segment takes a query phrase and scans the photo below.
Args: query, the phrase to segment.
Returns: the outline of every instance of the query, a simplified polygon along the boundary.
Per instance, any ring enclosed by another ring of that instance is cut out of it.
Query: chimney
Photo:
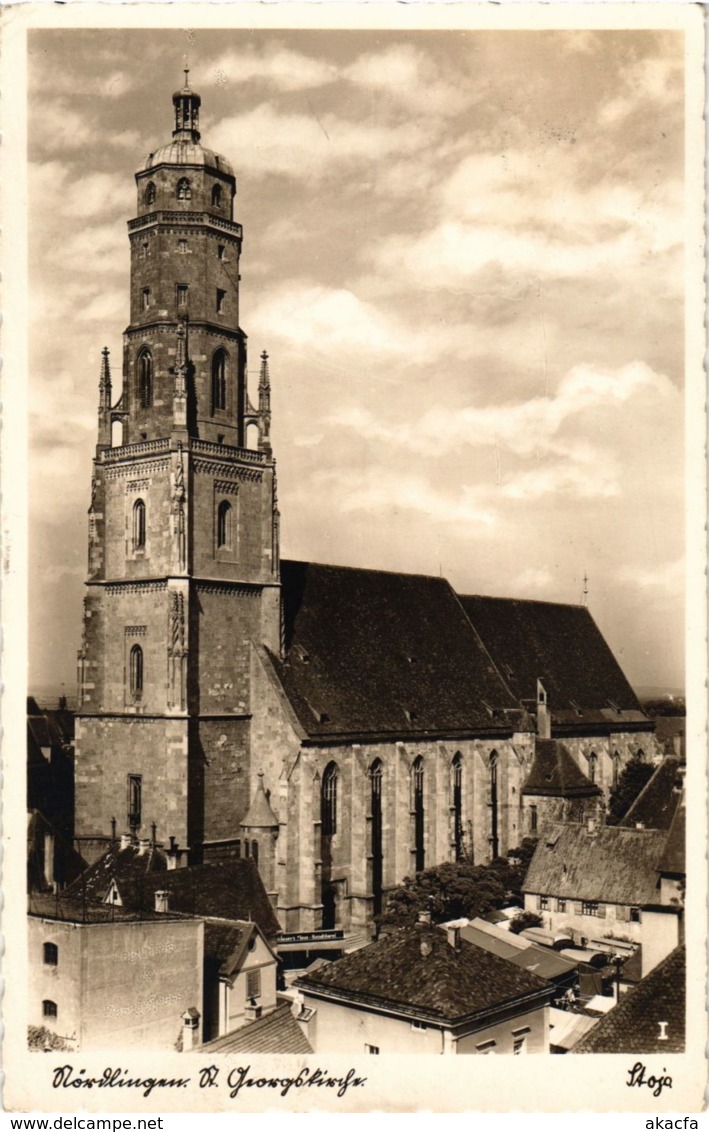
[[[638,830],[644,830],[645,828],[645,823],[643,822],[636,822],[634,827]]]
[[[587,819],[587,832],[590,834],[594,833],[596,828],[596,820],[594,816],[588,816]]]
[[[201,1014],[196,1008],[192,1007],[186,1010],[182,1015],[183,1027],[182,1036],[183,1040],[182,1047],[182,1052],[188,1052],[193,1050],[199,1045],[201,1040],[200,1029]]]
[[[542,740],[549,740],[551,737],[551,723],[547,700],[547,694],[541,681],[538,677],[537,680],[537,728],[538,738]]]
[[[150,847],[150,840],[147,838],[141,838],[138,843],[139,845],[138,856],[143,856],[149,851]]]
[[[446,935],[448,944],[457,952],[461,950],[461,942],[460,927],[446,927]]]
[[[169,910],[169,891],[164,889],[155,891],[155,909],[156,913],[167,913]]]
[[[423,938],[420,943],[420,953],[423,958],[427,958],[432,953],[433,947],[432,942],[427,938]]]
[[[124,832],[121,836],[120,845],[120,849],[124,850],[130,847],[133,843],[133,839],[130,833]]]
[[[262,1014],[262,1006],[256,1004],[254,1000],[249,1000],[246,1005],[245,1010],[245,1017],[247,1021],[251,1022],[260,1018]]]
[[[174,870],[180,866],[182,852],[178,847],[174,836],[170,836],[169,841],[169,847],[166,851],[167,867],[168,870]]]
[[[54,868],[55,854],[55,842],[54,835],[50,832],[45,832],[44,837],[44,879],[48,887],[54,890],[55,884]]]
[[[431,925],[431,912],[426,910],[424,911],[419,911],[418,916],[418,923]]]

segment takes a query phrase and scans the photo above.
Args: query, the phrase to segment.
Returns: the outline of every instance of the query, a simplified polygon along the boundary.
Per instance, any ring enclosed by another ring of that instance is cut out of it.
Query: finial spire
[[[172,136],[178,141],[197,143],[200,139],[199,124],[199,110],[201,103],[201,97],[189,87],[188,82],[190,69],[185,55],[184,80],[184,86],[173,94],[173,102],[175,113],[175,128]]]
[[[588,606],[588,577],[586,573],[584,573],[584,579],[583,577],[584,587],[583,592],[582,603],[584,606]]]
[[[99,410],[109,410],[111,407],[112,393],[112,386],[110,370],[110,352],[107,346],[102,349],[102,356],[100,377],[99,384]]]
[[[258,416],[259,438],[259,449],[271,453],[270,433],[271,407],[270,402],[270,378],[268,366],[268,353],[264,350],[261,355],[261,364],[258,391]]]

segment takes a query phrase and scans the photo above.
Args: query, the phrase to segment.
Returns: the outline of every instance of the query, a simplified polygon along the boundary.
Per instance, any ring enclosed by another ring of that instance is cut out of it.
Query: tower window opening
[[[212,406],[213,412],[226,410],[226,354],[223,349],[219,349],[214,354],[212,360]]]
[[[323,836],[331,836],[337,833],[337,799],[338,769],[336,763],[332,762],[326,768],[323,776],[321,790],[321,812],[322,832]]]
[[[142,775],[130,774],[127,777],[127,816],[129,828],[132,830],[139,828],[142,822]]]
[[[218,505],[217,518],[217,544],[218,548],[230,549],[232,544],[232,507],[228,501],[224,500]]]
[[[423,758],[419,755],[415,760],[412,767],[412,783],[414,827],[414,842],[415,868],[416,872],[422,871],[425,867],[425,778]]]
[[[460,861],[463,856],[463,831],[462,808],[462,757],[459,751],[455,756],[452,763],[452,787],[454,851],[456,861]]]
[[[45,942],[43,946],[43,961],[45,965],[57,967],[58,963],[58,947],[55,943]]]
[[[225,304],[226,296],[226,291],[218,288],[216,291],[216,312],[219,314],[224,313]]]
[[[142,255],[143,259],[148,258],[149,252],[149,244],[147,241],[142,243]]]
[[[153,365],[151,352],[147,350],[143,350],[140,354],[138,360],[138,399],[140,408],[150,408],[153,403]]]
[[[219,184],[215,184],[212,189],[211,198],[212,207],[221,208],[222,202],[222,189]]]
[[[133,506],[133,525],[132,538],[134,551],[144,549],[146,544],[146,508],[143,499],[137,499]]]
[[[182,178],[177,182],[176,195],[178,200],[191,200],[192,194],[190,181],[186,178]]]
[[[150,288],[144,288],[142,291],[142,309],[145,311],[149,309],[150,305]]]
[[[144,201],[146,205],[154,205],[156,198],[156,189],[155,185],[151,180],[146,187],[144,197]]]
[[[133,698],[137,700],[141,698],[143,690],[144,669],[143,656],[143,651],[140,645],[134,645],[131,649],[129,661],[129,669],[130,691]]]
[[[176,286],[177,306],[181,308],[186,307],[188,300],[188,286],[185,284],[179,284]]]
[[[218,259],[224,261],[226,258],[226,248],[224,244],[219,244],[217,247],[217,253]]]
[[[180,254],[187,254],[187,239],[178,239],[178,250]]]

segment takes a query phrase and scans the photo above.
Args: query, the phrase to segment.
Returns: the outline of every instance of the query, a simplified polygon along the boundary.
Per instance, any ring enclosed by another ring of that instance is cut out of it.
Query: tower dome
[[[182,88],[174,92],[172,99],[175,117],[175,126],[172,136],[172,141],[149,154],[136,172],[139,174],[165,164],[209,167],[229,176],[234,176],[233,168],[226,158],[212,150],[204,147],[200,144],[199,111],[201,104],[201,96],[190,88],[188,81],[189,70],[185,69],[185,82]]]

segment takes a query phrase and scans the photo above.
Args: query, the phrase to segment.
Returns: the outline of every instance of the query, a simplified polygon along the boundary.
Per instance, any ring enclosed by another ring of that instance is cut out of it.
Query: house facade
[[[194,1010],[200,1036],[203,993],[204,925],[198,920],[169,918],[124,918],[113,909],[111,915],[88,915],[80,903],[35,898],[28,919],[29,955],[28,1019],[30,1026],[45,1028],[63,1039],[69,1049],[139,1047],[172,1052],[182,1047],[183,1014]]]
[[[519,1054],[548,1052],[548,1009],[555,989],[546,981],[464,939],[457,928],[440,928],[422,922],[412,927],[399,929],[365,948],[332,963],[325,963],[293,983],[301,997],[301,1019],[310,1044],[317,1053]]]

